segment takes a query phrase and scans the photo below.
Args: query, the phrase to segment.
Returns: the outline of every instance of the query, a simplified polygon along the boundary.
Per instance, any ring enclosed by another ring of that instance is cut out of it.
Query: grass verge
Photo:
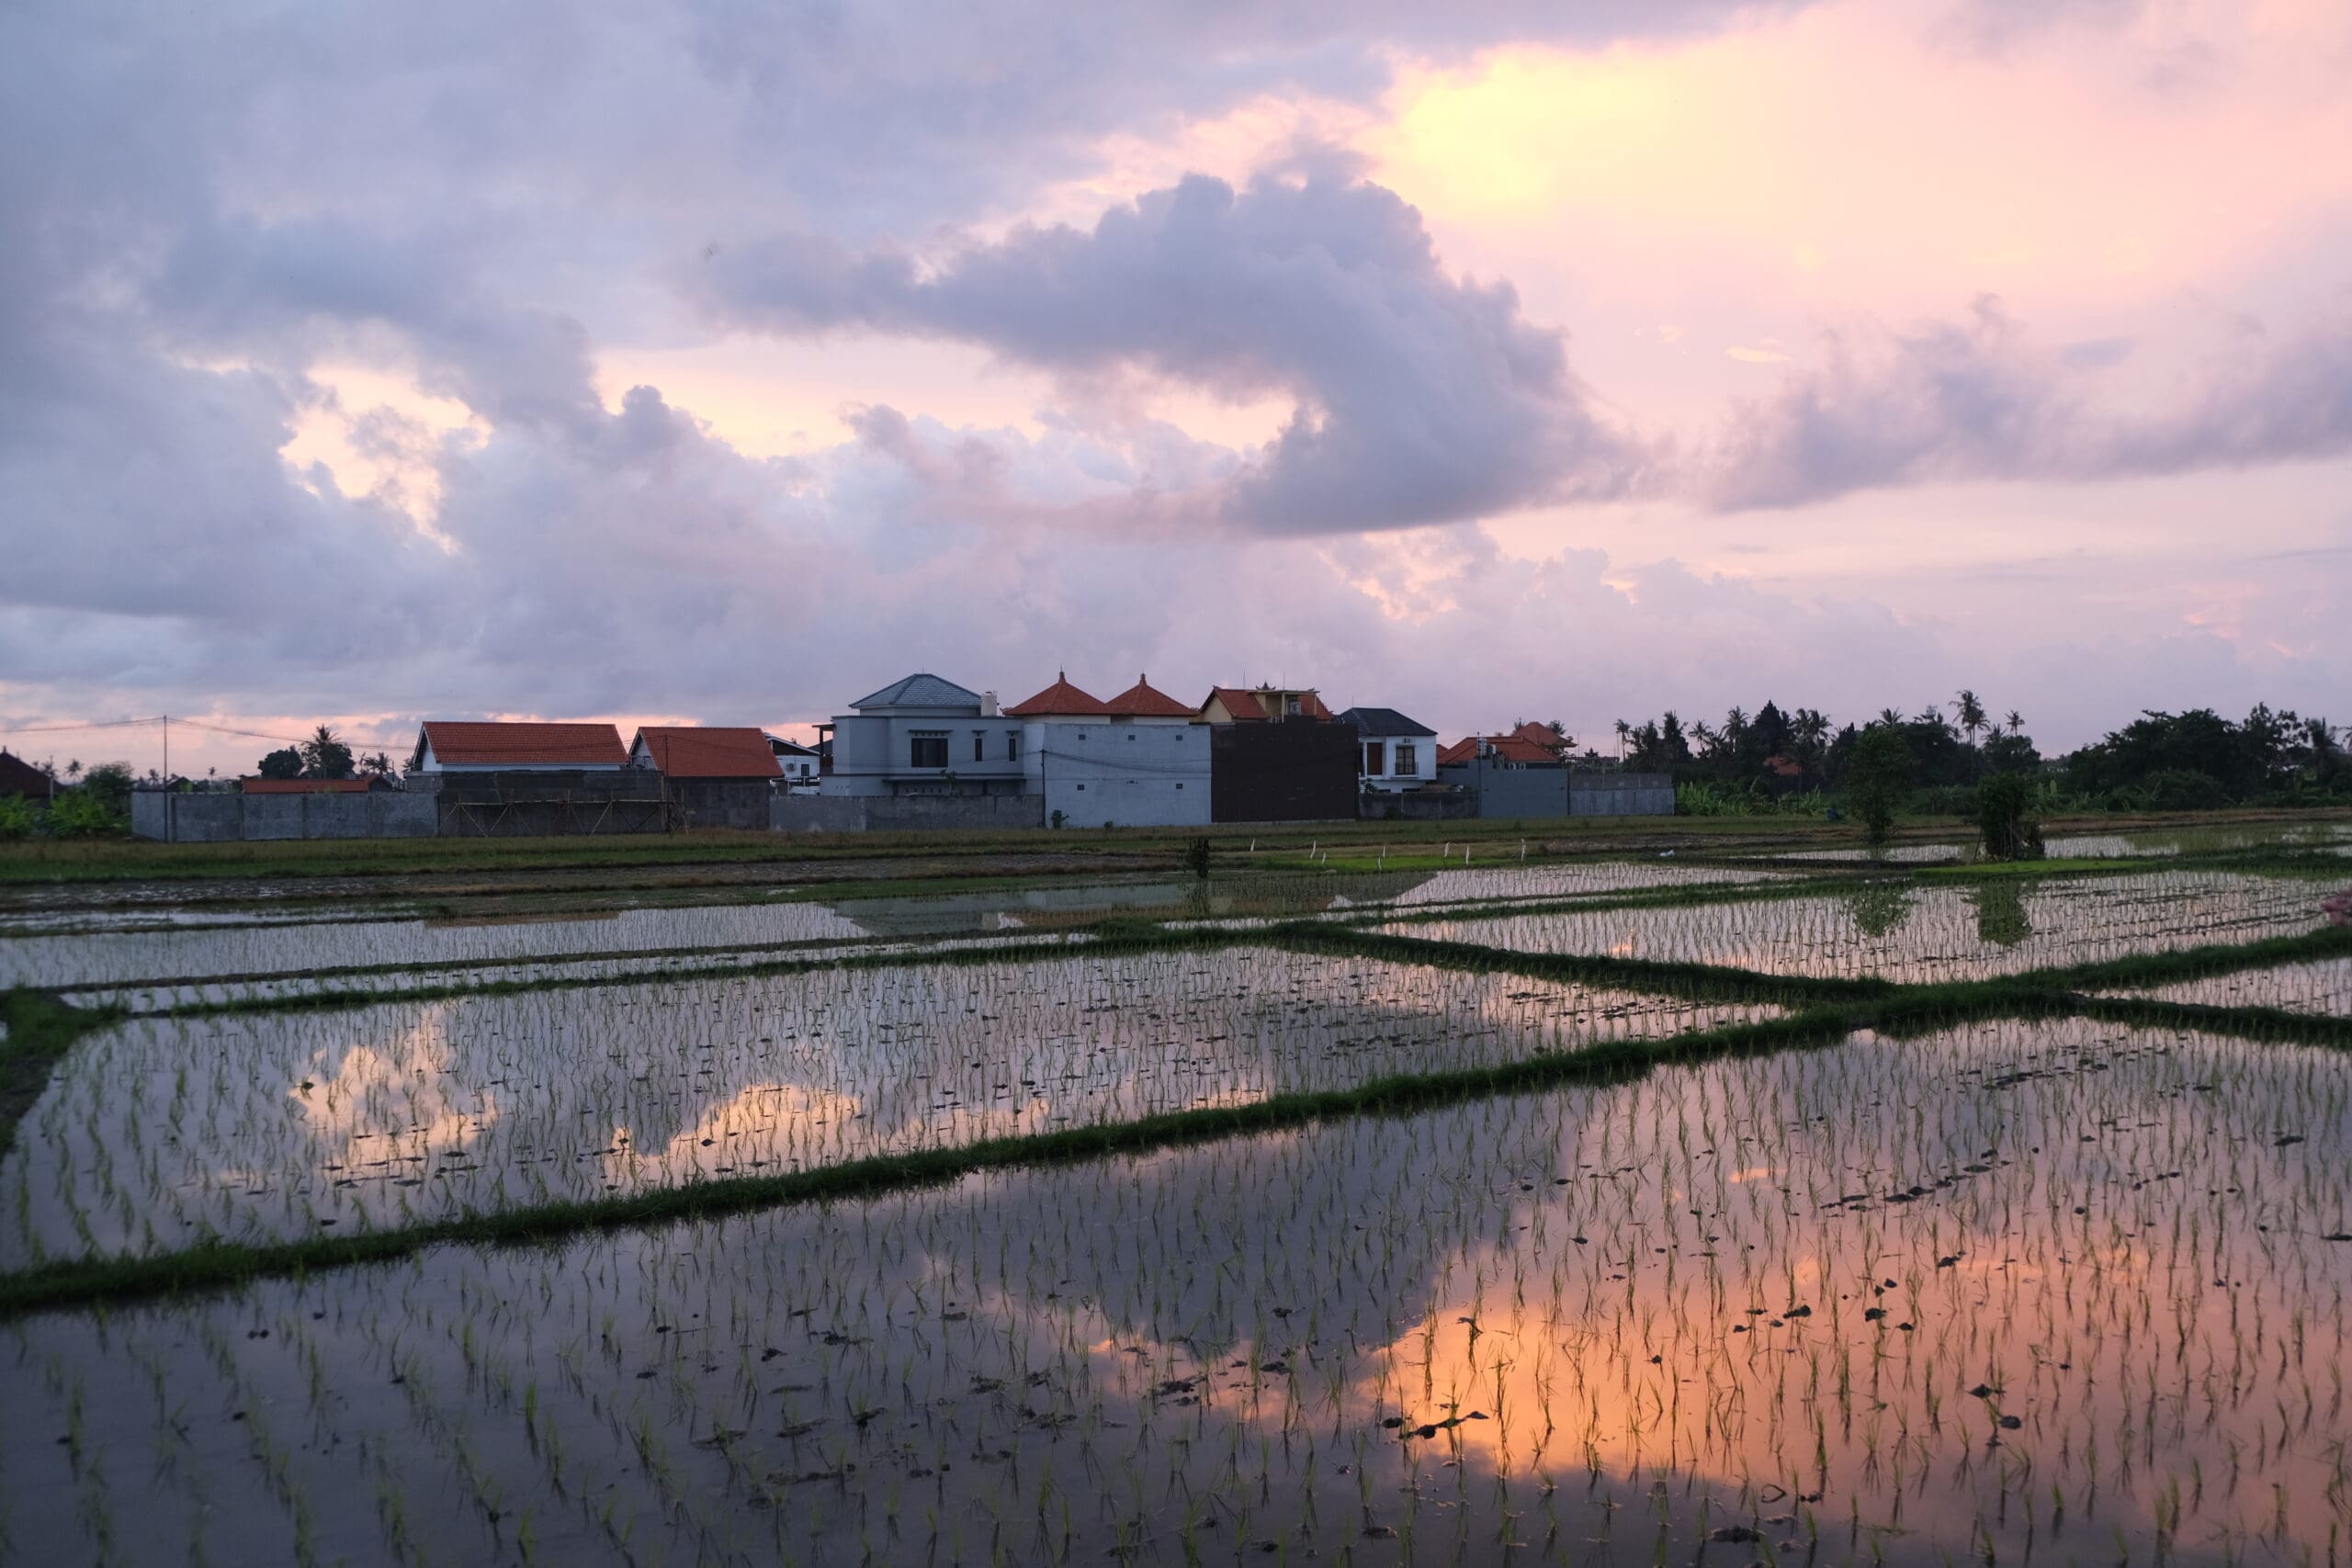
[[[74,1042],[89,1032],[124,1017],[119,1009],[86,1009],[71,1007],[39,990],[20,987],[0,992],[0,1024],[5,1024],[5,1033],[0,1033],[0,1155],[9,1147],[16,1125],[42,1092],[56,1064]]]

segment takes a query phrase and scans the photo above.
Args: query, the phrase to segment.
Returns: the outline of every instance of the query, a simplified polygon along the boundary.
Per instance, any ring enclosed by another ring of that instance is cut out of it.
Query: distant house
[[[1107,825],[1196,826],[1211,821],[1211,736],[1192,709],[1151,687],[1146,678],[1107,703],[1074,685],[1060,671],[1054,684],[1003,711],[1023,724],[1022,753],[1027,791],[1041,795],[1047,821],[1089,828]]]
[[[822,751],[768,733],[765,737],[772,755],[777,761],[780,773],[788,786],[797,788],[815,788],[823,760]]]
[[[1333,716],[1314,690],[1261,686],[1255,688],[1214,687],[1197,713],[1202,721],[1213,724],[1253,723],[1284,719],[1332,720]]]
[[[1435,781],[1437,762],[1436,732],[1392,708],[1353,707],[1340,714],[1339,720],[1356,728],[1361,750],[1360,784],[1366,791],[1399,791],[1412,789]]]
[[[1507,733],[1469,737],[1441,749],[1436,757],[1441,766],[1457,766],[1482,760],[1498,765],[1518,767],[1563,765],[1566,760],[1567,741],[1547,726],[1524,722]]]
[[[1361,756],[1353,726],[1338,724],[1314,689],[1263,686],[1252,688],[1214,687],[1197,715],[1211,730],[1213,822],[1278,822],[1352,818],[1356,815]]]
[[[628,763],[628,755],[616,727],[608,723],[477,722],[424,720],[408,767],[413,773],[618,772]]]
[[[1023,720],[999,713],[994,694],[975,693],[929,672],[917,672],[850,704],[852,711],[819,727],[821,743],[830,738],[831,768],[820,770],[820,789],[826,795],[1019,795],[1026,792],[1022,755]]]
[[[755,728],[709,727],[643,727],[637,731],[629,750],[631,767],[654,770],[672,781],[718,781],[774,783],[785,775],[765,733]]]
[[[368,774],[344,779],[243,777],[239,782],[239,792],[247,795],[366,794],[397,789],[396,782],[384,774]]]
[[[55,781],[47,773],[4,750],[0,750],[0,796],[21,796],[28,798],[45,799],[52,797],[56,789]]]

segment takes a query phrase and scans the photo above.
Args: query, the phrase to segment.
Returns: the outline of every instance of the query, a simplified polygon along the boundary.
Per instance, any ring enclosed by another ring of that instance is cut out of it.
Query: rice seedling
[[[643,1562],[1497,1561],[1509,1545],[1542,1561],[2318,1561],[2342,1535],[2350,1060],[2338,1053],[2061,1018],[1996,1021],[1660,1070],[1622,1084],[1503,1096],[1051,1169],[1005,1170],[878,1198],[583,1235],[558,1247],[443,1247],[401,1263],[255,1284],[229,1297],[21,1318],[0,1326],[14,1375],[0,1468],[14,1550],[29,1561],[324,1560]]]
[[[1996,880],[1967,887],[1916,886],[1899,881],[1858,883],[1849,892],[1620,909],[1474,916],[1382,925],[1385,931],[1530,952],[1605,954],[1808,976],[1876,977],[1909,984],[1970,979],[2319,929],[2325,921],[2316,885],[2298,879],[2220,872],[2171,871],[2141,875]]]
[[[1024,962],[831,969],[758,980],[643,983],[336,1011],[135,1020],[86,1040],[28,1116],[0,1166],[0,1266],[401,1224],[472,1211],[582,1199],[762,1170],[788,1170],[1089,1122],[1129,1122],[1159,1113],[1704,1030],[1780,1015],[1761,999],[1688,999],[1259,947]]]

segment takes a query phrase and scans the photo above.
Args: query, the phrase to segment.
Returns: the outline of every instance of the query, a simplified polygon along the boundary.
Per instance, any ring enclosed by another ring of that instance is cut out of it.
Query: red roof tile
[[[1441,765],[1466,763],[1477,759],[1482,744],[1489,760],[1522,763],[1555,763],[1560,760],[1555,750],[1513,735],[1504,736],[1469,737],[1441,749],[1437,757]]]
[[[1069,683],[1064,672],[1057,672],[1057,681],[1043,691],[1022,703],[1003,709],[1005,716],[1021,717],[1072,716],[1090,717],[1108,716],[1112,711],[1108,705]]]
[[[436,760],[444,765],[475,766],[522,765],[618,766],[628,761],[616,728],[608,723],[574,723],[424,721],[422,728]]]
[[[635,739],[644,744],[657,770],[666,777],[684,779],[775,779],[783,775],[765,732],[754,728],[716,727],[641,727]]]
[[[1509,733],[1510,738],[1549,750],[1557,750],[1565,744],[1564,737],[1551,729],[1549,726],[1534,721],[1524,721]]]
[[[1115,716],[1145,717],[1190,718],[1195,716],[1195,710],[1150,686],[1146,677],[1139,675],[1138,682],[1132,687],[1110,700],[1105,706]]]
[[[1204,709],[1210,701],[1221,700],[1232,718],[1237,721],[1264,721],[1267,716],[1262,706],[1255,696],[1246,690],[1236,688],[1213,687],[1209,699],[1203,704]]]

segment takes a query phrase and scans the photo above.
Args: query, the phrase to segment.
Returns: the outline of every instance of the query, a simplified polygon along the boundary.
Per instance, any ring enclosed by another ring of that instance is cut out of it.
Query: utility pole
[[[167,784],[171,776],[169,762],[169,716],[167,713],[161,716],[163,741],[163,776]]]

